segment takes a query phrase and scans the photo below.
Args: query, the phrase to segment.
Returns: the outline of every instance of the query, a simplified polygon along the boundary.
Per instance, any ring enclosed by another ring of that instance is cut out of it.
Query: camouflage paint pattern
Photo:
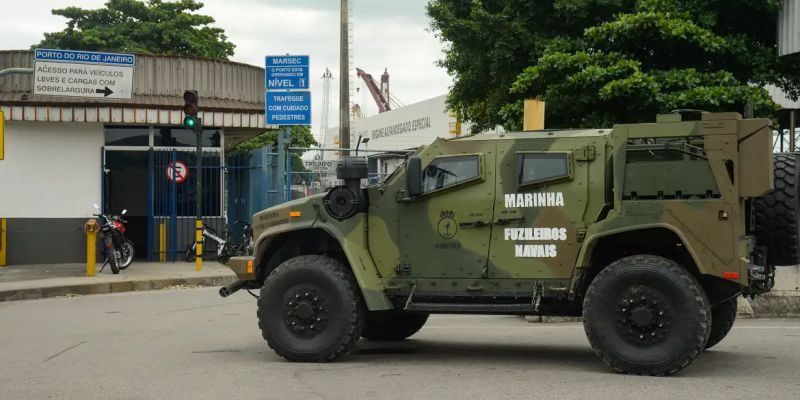
[[[256,249],[265,249],[269,241],[285,232],[314,228],[324,229],[341,244],[370,310],[392,309],[388,295],[406,295],[411,292],[530,294],[537,285],[552,293],[569,293],[583,270],[598,256],[597,240],[610,235],[652,228],[665,228],[675,233],[694,260],[701,273],[722,277],[725,272],[739,272],[736,282],[747,286],[747,268],[754,241],[745,231],[745,197],[757,197],[772,189],[771,130],[768,120],[742,120],[738,114],[704,114],[701,121],[681,121],[678,115],[660,116],[655,124],[616,125],[612,130],[550,131],[478,135],[448,140],[439,139],[417,151],[424,170],[432,161],[454,156],[475,156],[480,166],[476,177],[410,199],[406,193],[406,167],[401,167],[382,184],[367,188],[369,211],[340,222],[327,215],[320,196],[305,197],[255,214]],[[521,183],[520,157],[544,154],[566,161],[566,173],[529,184]],[[661,138],[689,138],[700,147],[700,153],[647,147]],[[255,256],[256,269],[265,255],[257,250]],[[255,275],[239,274],[241,279],[253,279]],[[301,216],[289,217],[290,211],[300,211]]]

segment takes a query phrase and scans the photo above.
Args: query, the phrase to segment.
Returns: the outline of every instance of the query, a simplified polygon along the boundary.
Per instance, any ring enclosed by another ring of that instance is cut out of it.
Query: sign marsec
[[[295,56],[285,55],[287,56],[266,56],[265,65],[265,81],[267,90],[302,90],[309,89],[309,55]]]

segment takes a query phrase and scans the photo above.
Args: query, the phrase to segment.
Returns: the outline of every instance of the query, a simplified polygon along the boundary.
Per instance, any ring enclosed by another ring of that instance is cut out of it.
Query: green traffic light
[[[192,129],[196,126],[196,122],[198,122],[191,116],[186,116],[184,119],[184,124],[187,128]]]

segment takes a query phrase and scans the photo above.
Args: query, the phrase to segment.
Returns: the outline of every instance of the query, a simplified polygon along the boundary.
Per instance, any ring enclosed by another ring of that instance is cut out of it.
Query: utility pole
[[[339,122],[339,138],[340,148],[350,149],[350,100],[349,95],[350,91],[349,84],[349,13],[348,4],[349,0],[341,0],[340,61],[340,99]]]

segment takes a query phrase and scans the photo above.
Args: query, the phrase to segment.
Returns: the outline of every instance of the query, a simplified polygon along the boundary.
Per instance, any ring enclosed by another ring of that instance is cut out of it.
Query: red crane
[[[381,77],[380,88],[372,75],[367,73],[360,68],[356,68],[358,76],[364,81],[377,105],[380,113],[381,113],[391,110],[389,91],[389,76],[387,69]]]

